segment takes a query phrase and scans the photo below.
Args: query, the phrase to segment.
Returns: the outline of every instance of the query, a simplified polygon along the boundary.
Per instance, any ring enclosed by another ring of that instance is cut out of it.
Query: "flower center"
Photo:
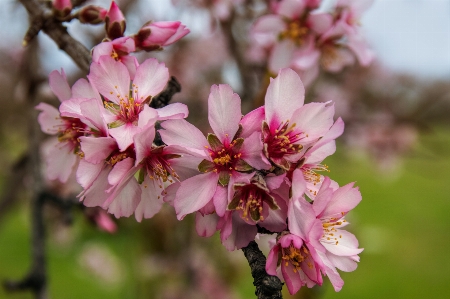
[[[80,120],[75,118],[65,117],[61,117],[63,123],[58,130],[59,130],[58,137],[58,142],[67,142],[72,144],[75,152],[79,152],[80,146],[79,137],[84,136],[87,126]]]
[[[208,150],[213,162],[215,165],[213,170],[214,172],[229,171],[235,170],[236,163],[240,158],[242,154],[241,154],[239,150],[241,144],[239,144],[239,149],[235,147],[238,142],[237,140],[233,140],[229,145],[224,145],[219,149],[213,149],[207,146],[207,150]]]
[[[282,259],[285,263],[285,267],[289,265],[289,263],[292,264],[294,273],[296,273],[301,270],[301,266],[303,262],[306,262],[306,264],[311,270],[313,267],[313,265],[310,260],[311,259],[307,260],[310,254],[308,250],[304,245],[300,249],[295,247],[291,244],[290,246],[286,248],[282,248]]]
[[[294,130],[296,125],[295,123],[289,126],[289,121],[280,124],[278,128],[273,132],[268,132],[264,138],[267,145],[267,149],[269,158],[281,158],[285,155],[290,155],[295,154],[301,151],[303,147],[301,144],[295,144],[295,143],[308,136],[304,134]]]
[[[288,27],[285,31],[280,34],[280,39],[288,38],[292,40],[298,45],[302,45],[304,42],[309,32],[309,28],[303,24],[300,20],[295,20],[288,23]]]

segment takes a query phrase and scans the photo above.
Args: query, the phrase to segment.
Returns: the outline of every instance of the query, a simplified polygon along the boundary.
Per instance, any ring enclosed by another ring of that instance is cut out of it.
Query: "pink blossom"
[[[42,131],[48,134],[57,136],[58,138],[50,151],[46,153],[47,173],[48,179],[53,180],[57,179],[62,182],[66,182],[72,172],[77,160],[77,154],[80,154],[79,137],[84,135],[87,127],[81,120],[71,117],[62,117],[57,109],[50,105],[45,103],[41,103],[35,107],[42,112],[38,115],[38,120]],[[50,88],[62,103],[68,100],[71,96],[72,92],[66,79],[64,71],[54,71],[49,75],[50,81]]]
[[[138,66],[133,82],[127,68],[121,63],[108,56],[99,56],[99,63],[92,63],[90,74],[87,76],[92,84],[105,99],[104,117],[108,125],[108,130],[110,135],[115,138],[119,146],[120,150],[124,150],[133,143],[133,137],[148,125],[153,125],[158,118],[158,111],[147,106],[153,97],[162,91],[167,83],[169,76],[167,68],[162,63],[158,63],[156,59],[149,59]],[[187,114],[186,107],[180,104],[174,107],[180,107],[180,111],[174,111],[175,114],[181,114],[184,118]]]
[[[123,14],[120,9],[114,1],[112,1],[111,4],[110,8],[107,14],[106,13],[105,24],[105,28],[107,35],[110,39],[115,39],[123,36],[124,32],[126,28],[126,23],[125,18]]]
[[[164,22],[152,22],[150,21],[144,25],[134,37],[137,47],[147,51],[157,50],[169,45],[177,41],[189,33],[191,31],[178,21]]]
[[[343,287],[343,282],[335,268],[348,272],[355,270],[359,259],[358,254],[363,250],[358,248],[358,242],[354,235],[342,229],[340,229],[348,224],[344,217],[348,211],[354,208],[361,200],[361,195],[357,188],[353,188],[353,183],[340,188],[326,176],[322,185],[315,199],[312,204],[307,202],[303,197],[293,197],[290,202],[288,215],[289,219],[289,229],[291,233],[296,235],[309,242],[314,249],[321,272],[329,277],[336,291],[339,291]]]
[[[182,219],[187,214],[200,210],[212,200],[216,211],[219,216],[223,216],[229,199],[232,195],[231,190],[234,184],[243,174],[242,172],[250,171],[254,168],[265,169],[269,167],[261,157],[262,145],[259,132],[255,132],[246,139],[239,137],[239,124],[241,117],[241,101],[238,95],[234,93],[228,85],[212,85],[208,103],[208,118],[214,134],[209,134],[207,138],[195,127],[183,120],[168,120],[161,125],[165,130],[159,131],[165,144],[183,147],[194,155],[203,159],[197,168],[203,173],[192,177],[182,182],[176,194],[174,204],[178,219]]]
[[[99,58],[104,55],[110,56],[116,60],[122,62],[127,68],[130,75],[130,79],[133,80],[136,72],[136,70],[139,64],[137,60],[134,56],[127,55],[132,52],[135,52],[136,48],[134,40],[130,37],[121,37],[110,41],[104,41],[93,48],[92,52],[92,56],[93,62],[99,62]]]

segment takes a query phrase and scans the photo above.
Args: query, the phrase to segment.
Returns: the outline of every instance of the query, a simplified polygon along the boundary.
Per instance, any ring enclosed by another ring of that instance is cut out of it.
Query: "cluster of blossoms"
[[[80,79],[70,88],[63,71],[50,73],[50,87],[61,102],[59,110],[43,102],[36,107],[41,111],[38,120],[43,131],[58,137],[47,159],[49,178],[64,182],[76,169],[76,177],[83,190],[79,196],[86,206],[101,207],[117,217],[127,217],[134,214],[137,221],[155,216],[165,202],[173,206],[179,220],[192,213],[196,213],[196,228],[199,235],[209,237],[219,230],[222,243],[229,250],[239,249],[248,245],[260,231],[277,233],[265,267],[268,274],[280,276],[285,281],[290,293],[294,294],[303,286],[323,285],[323,276],[328,276],[337,292],[344,283],[336,270],[355,271],[360,251],[357,239],[343,228],[347,223],[344,216],[361,201],[361,193],[351,184],[342,187],[319,172],[329,170],[321,161],[336,151],[335,139],[343,133],[344,125],[341,119],[334,121],[334,106],[331,102],[304,104],[305,89],[299,75],[290,68],[282,68],[268,86],[264,105],[243,116],[241,110],[241,98],[227,85],[212,85],[208,101],[208,118],[212,132],[205,137],[199,129],[185,120],[189,112],[185,104],[175,103],[156,110],[150,106],[153,99],[163,91],[169,80],[169,70],[152,57],[139,64],[136,58],[128,54],[138,49],[153,48],[154,43],[145,44],[146,38],[159,32],[152,28],[148,33],[129,37],[112,34],[123,27],[118,8],[113,3],[106,17],[106,28],[111,41],[105,41],[93,49],[93,59],[87,79]],[[175,32],[165,42],[155,43],[161,46],[182,37]]]
[[[348,65],[354,64],[355,56],[361,65],[366,66],[370,64],[374,57],[373,52],[368,47],[359,29],[359,21],[364,11],[372,4],[373,0],[337,0],[331,12],[324,12],[319,8],[322,0],[283,0],[272,2],[270,9],[272,13],[261,17],[255,22],[251,32],[257,48],[266,50],[269,56],[268,61],[268,68],[272,73],[276,73],[282,68],[290,67],[300,74],[305,84],[307,84],[316,78],[319,73],[320,68],[329,72],[338,72]]]

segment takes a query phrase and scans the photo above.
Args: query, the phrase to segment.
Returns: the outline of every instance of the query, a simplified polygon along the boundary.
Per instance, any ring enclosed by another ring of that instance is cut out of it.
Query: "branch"
[[[255,241],[251,241],[248,246],[244,247],[242,249],[251,269],[251,273],[254,280],[253,284],[256,288],[255,294],[256,294],[258,299],[282,299],[282,283],[278,277],[269,275],[265,270],[266,260],[264,255],[259,248]]]
[[[60,49],[66,52],[80,68],[88,72],[91,60],[91,56],[88,49],[78,41],[71,37],[71,35],[67,32],[67,28],[54,18],[52,14],[47,12],[46,9],[34,0],[19,0],[26,9],[30,18],[30,26],[24,38],[24,45],[27,45],[42,29],[49,37],[53,39]]]

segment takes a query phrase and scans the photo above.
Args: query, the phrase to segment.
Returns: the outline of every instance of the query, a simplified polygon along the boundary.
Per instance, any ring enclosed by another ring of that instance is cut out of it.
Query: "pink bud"
[[[64,17],[70,14],[70,13],[72,9],[72,4],[70,0],[53,0],[53,9],[55,14],[59,17]]]
[[[183,37],[191,31],[178,21],[168,21],[166,22],[149,22],[144,25],[134,37],[136,44],[136,46],[146,51],[156,50],[161,49],[161,47],[167,46],[177,41]]]
[[[122,37],[126,28],[126,23],[125,18],[123,14],[120,10],[116,3],[113,1],[109,10],[106,16],[105,23],[106,21],[105,28],[108,37],[112,39],[116,39],[117,38]]]
[[[81,23],[90,24],[98,24],[104,22],[105,18],[106,18],[107,10],[101,7],[93,5],[89,5],[82,8],[79,13],[78,18]]]

